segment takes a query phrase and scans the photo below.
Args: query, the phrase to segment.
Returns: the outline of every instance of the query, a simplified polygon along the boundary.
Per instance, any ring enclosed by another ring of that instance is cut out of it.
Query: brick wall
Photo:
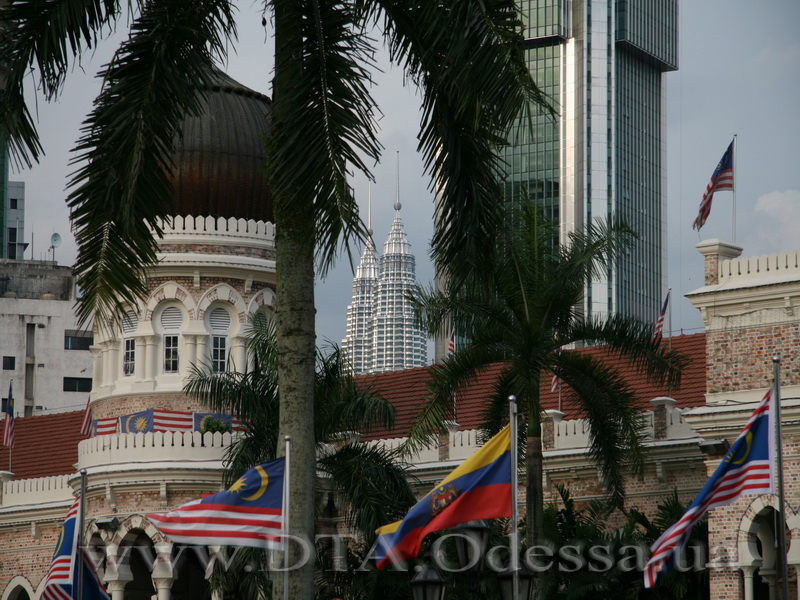
[[[709,393],[729,392],[754,389],[766,389],[771,385],[773,377],[772,366],[772,357],[777,352],[781,352],[781,377],[783,385],[800,385],[800,355],[796,352],[786,352],[786,348],[800,348],[800,323],[794,322],[762,327],[724,331],[715,331],[706,333],[707,353],[707,389]]]

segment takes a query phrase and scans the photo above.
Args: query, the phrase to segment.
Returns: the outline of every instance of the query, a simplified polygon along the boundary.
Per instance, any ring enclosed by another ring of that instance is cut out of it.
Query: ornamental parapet
[[[27,508],[55,503],[59,503],[73,498],[73,489],[69,482],[73,475],[60,475],[54,476],[6,481],[2,483],[2,496],[0,496],[0,507],[23,506]]]
[[[78,446],[78,470],[82,469],[93,470],[124,465],[129,469],[161,468],[166,463],[176,463],[182,469],[198,468],[203,469],[221,467],[224,454],[238,434],[211,432],[157,432],[153,433],[135,433],[103,435],[81,441]]]

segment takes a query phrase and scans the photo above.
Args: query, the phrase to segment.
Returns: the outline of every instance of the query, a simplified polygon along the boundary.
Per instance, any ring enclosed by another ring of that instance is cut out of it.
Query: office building
[[[524,26],[526,60],[537,84],[551,99],[558,116],[540,115],[535,117],[532,137],[527,127],[520,127],[503,157],[509,164],[506,195],[511,200],[526,198],[541,205],[547,214],[560,222],[562,244],[570,232],[583,230],[589,223],[605,222],[609,217],[622,217],[639,235],[632,249],[588,286],[583,309],[589,317],[616,313],[654,321],[666,290],[666,98],[665,75],[678,67],[678,0],[525,0],[521,3]]]
[[[348,306],[346,336],[342,342],[342,349],[352,366],[355,374],[377,373],[424,366],[427,360],[427,339],[417,320],[406,294],[416,287],[415,262],[400,216],[401,205],[399,200],[394,204],[395,215],[379,261],[371,235],[363,254],[354,279],[352,303]]]

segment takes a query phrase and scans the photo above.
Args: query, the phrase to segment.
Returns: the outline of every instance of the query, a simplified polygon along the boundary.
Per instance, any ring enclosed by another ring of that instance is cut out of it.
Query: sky
[[[702,240],[717,238],[743,246],[743,257],[800,250],[800,169],[797,165],[800,136],[800,36],[800,3],[795,0],[680,0],[680,70],[667,74],[667,152],[668,284],[672,289],[671,323],[664,325],[676,334],[702,331],[702,320],[684,294],[704,285],[702,258],[694,247]],[[30,170],[12,171],[10,179],[26,182],[25,240],[31,243],[24,258],[56,259],[59,264],[73,264],[77,254],[64,200],[70,172],[70,151],[79,137],[81,124],[100,88],[95,74],[109,59],[125,31],[117,31],[81,60],[71,71],[59,100],[49,104],[32,92],[28,102],[35,113],[46,156]],[[433,194],[416,147],[420,116],[418,94],[403,81],[402,73],[388,65],[385,51],[375,56],[382,71],[375,73],[372,93],[381,111],[379,138],[384,148],[383,159],[371,169],[376,181],[370,185],[366,177],[356,174],[352,183],[366,220],[368,196],[371,188],[373,236],[379,253],[389,232],[398,186],[398,157],[401,216],[417,262],[417,281],[427,286],[434,277],[428,254],[432,232]],[[242,84],[269,95],[272,66],[271,29],[261,27],[261,12],[255,4],[242,2],[237,20],[239,40],[232,48],[225,71]],[[345,314],[352,290],[352,271],[346,254],[317,286],[317,343],[340,342],[345,335]],[[714,198],[711,215],[699,234],[691,227],[713,170],[735,133],[737,141],[735,232],[733,226],[733,193],[720,191]],[[53,251],[49,248],[52,233],[60,233],[63,244]]]

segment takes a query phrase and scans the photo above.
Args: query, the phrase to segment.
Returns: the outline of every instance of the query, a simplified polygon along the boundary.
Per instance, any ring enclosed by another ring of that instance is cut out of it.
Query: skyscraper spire
[[[396,212],[378,265],[371,227],[371,187],[368,194],[368,229],[370,236],[353,281],[353,299],[347,310],[347,323],[346,336],[342,342],[342,348],[350,362],[355,374],[374,373],[423,366],[427,359],[427,338],[419,327],[413,308],[406,298],[407,292],[416,287],[415,262],[399,213],[401,206],[399,194],[399,155],[398,151],[396,199],[393,206]]]

